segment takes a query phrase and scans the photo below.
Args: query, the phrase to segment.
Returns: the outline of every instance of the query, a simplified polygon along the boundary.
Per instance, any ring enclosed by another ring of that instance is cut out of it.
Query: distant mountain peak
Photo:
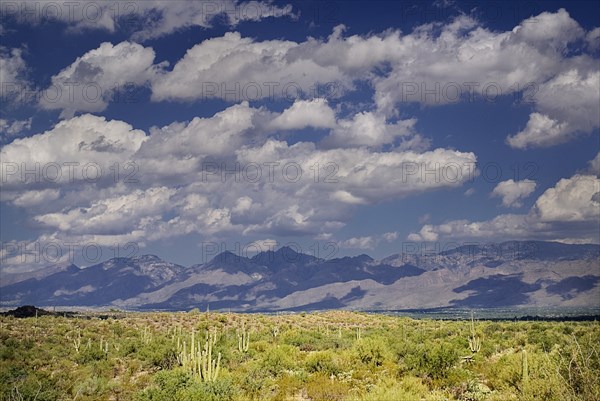
[[[224,251],[218,254],[210,260],[209,264],[222,263],[226,263],[239,262],[243,259],[247,259],[240,256],[231,251],[227,250]]]
[[[347,256],[339,258],[331,259],[330,261],[344,262],[363,263],[367,263],[371,262],[375,260],[370,256],[366,254],[359,254],[361,255],[353,256]]]
[[[284,247],[280,247],[275,253],[280,254],[300,254],[296,250],[289,246],[282,246]]]
[[[253,262],[269,266],[277,270],[285,265],[296,264],[304,265],[320,259],[311,255],[302,253],[297,251],[292,247],[288,246],[284,246],[275,251],[270,250],[258,253],[250,259]]]
[[[71,273],[77,272],[81,270],[82,269],[74,264],[70,264],[65,270],[66,272]]]
[[[156,255],[152,254],[145,254],[140,256],[135,258],[135,259],[139,261],[150,262],[157,262],[155,261],[161,262],[162,260],[161,258]]]

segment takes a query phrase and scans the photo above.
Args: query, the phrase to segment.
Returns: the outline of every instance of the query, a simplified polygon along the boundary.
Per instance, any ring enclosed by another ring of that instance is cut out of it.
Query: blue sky
[[[15,271],[71,261],[84,265],[117,256],[151,253],[184,265],[200,263],[225,248],[246,254],[287,244],[321,257],[367,254],[380,258],[407,248],[437,249],[458,243],[537,239],[578,243],[599,243],[600,7],[599,2],[387,2],[244,2],[240,1],[86,2],[3,2],[0,11],[2,106],[0,112],[1,180],[0,213],[3,268]]]

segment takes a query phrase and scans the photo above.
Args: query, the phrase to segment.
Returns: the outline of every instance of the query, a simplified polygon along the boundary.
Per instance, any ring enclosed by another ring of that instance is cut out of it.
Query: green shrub
[[[384,338],[378,337],[368,337],[357,340],[354,346],[354,351],[359,361],[366,365],[379,366],[383,365],[384,362],[391,359],[391,354],[388,343]]]
[[[188,387],[181,391],[180,398],[181,401],[232,401],[236,394],[235,388],[229,379],[219,379],[213,382],[194,382]]]
[[[88,398],[92,399],[97,398],[106,393],[108,389],[108,380],[100,376],[95,375],[86,378],[76,383],[73,389],[73,393],[74,397],[81,398]]]
[[[242,390],[250,399],[255,400],[260,400],[262,399],[261,395],[264,389],[266,388],[268,379],[268,373],[261,367],[254,363],[248,366],[248,370],[241,380],[240,386]]]
[[[262,366],[268,373],[274,377],[281,375],[286,370],[291,370],[296,366],[297,356],[297,352],[296,348],[290,346],[282,345],[280,346],[274,347],[267,350],[262,361]]]
[[[504,392],[511,389],[516,389],[521,379],[521,370],[522,356],[518,353],[513,352],[504,354],[494,361],[490,361],[482,365],[482,372],[484,376],[488,378],[491,388],[497,390]]]
[[[310,332],[305,330],[290,330],[284,334],[282,340],[284,344],[287,344],[292,346],[297,347],[302,351],[313,351],[321,349],[322,345],[322,335],[315,331]]]
[[[311,373],[315,373],[336,374],[340,372],[336,356],[333,351],[317,351],[310,354],[307,358],[305,364],[307,371]]]
[[[47,401],[54,401],[59,399],[59,392],[52,378],[46,372],[29,372],[29,373],[14,380],[8,383],[8,387],[4,389],[4,399],[9,400],[24,400]]]
[[[168,369],[177,365],[177,356],[175,348],[177,346],[170,341],[162,338],[140,345],[136,352],[137,357],[144,361],[147,365],[161,368],[162,369]]]
[[[307,384],[306,389],[308,397],[314,401],[343,401],[347,399],[349,390],[349,386],[348,384],[319,374],[314,376]]]
[[[301,375],[293,374],[285,374],[278,377],[271,388],[270,395],[273,401],[284,400],[289,400],[293,397],[297,395],[301,390],[304,385],[304,379],[306,378]]]
[[[413,377],[405,377],[399,382],[393,379],[386,378],[373,387],[359,398],[360,401],[371,401],[412,400],[423,400],[430,392],[426,385],[424,385],[420,379]]]
[[[140,394],[139,399],[141,401],[176,401],[180,399],[181,392],[187,388],[191,384],[192,380],[191,376],[188,373],[181,369],[174,369],[176,370],[162,371],[158,372],[154,377],[154,381],[155,385],[147,389]]]
[[[406,356],[405,361],[409,369],[421,376],[428,376],[434,379],[441,379],[447,377],[448,371],[458,362],[459,356],[458,350],[452,345],[444,343],[437,343],[417,346],[415,352]]]
[[[105,359],[107,355],[104,351],[99,348],[98,344],[93,344],[89,347],[82,347],[79,353],[75,355],[75,359],[77,363],[83,364],[87,364],[94,361],[99,361]]]

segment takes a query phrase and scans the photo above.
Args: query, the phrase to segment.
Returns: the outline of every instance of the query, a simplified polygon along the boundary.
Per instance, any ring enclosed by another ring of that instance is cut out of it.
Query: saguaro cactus
[[[481,347],[481,339],[477,336],[475,331],[473,313],[471,313],[471,319],[470,330],[471,332],[468,340],[469,342],[469,347],[472,352],[473,353],[477,353],[480,351]]]
[[[528,362],[527,353],[525,348],[523,348],[522,351],[522,381],[524,384],[528,382],[529,375],[528,374]]]
[[[145,325],[142,332],[141,330],[140,333],[140,337],[141,341],[145,344],[148,344],[152,338],[152,334],[149,332],[147,327]]]
[[[249,334],[246,330],[245,325],[242,325],[242,329],[238,332],[237,337],[238,335],[238,350],[241,352],[247,352],[249,348],[250,339],[250,335]]]
[[[207,332],[206,340],[204,345],[204,349],[201,349],[200,342],[195,340],[195,331],[192,331],[189,352],[186,340],[182,342],[178,341],[178,355],[177,359],[180,365],[191,372],[193,376],[205,382],[214,382],[218,377],[220,369],[221,353],[219,352],[217,358],[213,360],[213,345],[216,345],[217,337],[216,332],[211,333]]]
[[[198,368],[202,381],[207,382],[214,382],[218,377],[220,369],[221,353],[219,352],[216,361],[212,357],[212,343],[207,339],[204,349],[200,354],[200,359],[198,362],[200,366]]]
[[[78,330],[77,337],[73,339],[72,340],[76,353],[79,353],[81,345],[82,339],[80,330]]]
[[[210,341],[213,346],[217,344],[218,338],[217,330],[215,329],[209,330],[207,329],[206,333],[206,337],[207,341]]]

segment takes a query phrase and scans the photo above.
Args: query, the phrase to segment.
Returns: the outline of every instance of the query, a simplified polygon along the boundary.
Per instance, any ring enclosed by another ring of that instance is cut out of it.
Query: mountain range
[[[152,310],[227,309],[243,311],[307,310],[340,308],[364,310],[390,310],[453,307],[571,306],[584,307],[600,307],[600,245],[529,241],[510,241],[496,244],[466,245],[439,252],[404,252],[378,260],[366,255],[329,259],[323,259],[297,252],[288,247],[260,253],[252,257],[242,257],[230,252],[223,252],[208,262],[187,267],[165,261],[154,255],[125,258],[115,258],[84,268],[73,265],[50,266],[32,273],[11,274],[0,273],[0,303],[5,307],[29,304],[48,307],[55,306],[108,307],[132,310]]]

